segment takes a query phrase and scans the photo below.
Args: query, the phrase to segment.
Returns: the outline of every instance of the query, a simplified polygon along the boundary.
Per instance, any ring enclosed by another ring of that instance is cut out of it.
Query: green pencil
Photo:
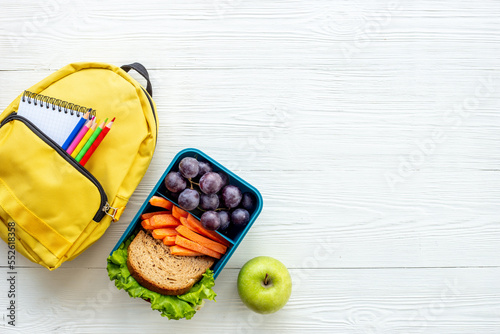
[[[95,140],[99,135],[103,129],[104,126],[108,118],[105,118],[107,119],[100,124],[99,125],[78,154],[76,158],[75,157],[76,161],[80,162],[80,161],[88,150]]]

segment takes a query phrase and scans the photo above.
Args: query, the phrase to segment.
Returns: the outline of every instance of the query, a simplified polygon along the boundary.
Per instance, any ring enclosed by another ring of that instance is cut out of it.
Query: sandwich
[[[214,259],[207,256],[200,256],[192,257],[171,255],[170,248],[163,243],[162,240],[155,239],[150,235],[141,230],[128,247],[127,267],[129,271],[139,284],[148,289],[163,295],[181,295],[189,291],[195,283],[199,281],[204,273],[213,265]]]
[[[192,318],[196,311],[203,306],[205,300],[215,300],[216,293],[211,289],[214,285],[213,273],[210,269],[214,263],[215,259],[206,255],[188,256],[172,255],[170,248],[160,239],[155,239],[149,231],[140,230],[137,235],[133,235],[121,244],[119,248],[108,257],[108,274],[111,280],[115,280],[115,285],[120,289],[124,289],[133,298],[141,298],[150,302],[152,309],[160,311],[162,316],[166,316],[170,319]]]

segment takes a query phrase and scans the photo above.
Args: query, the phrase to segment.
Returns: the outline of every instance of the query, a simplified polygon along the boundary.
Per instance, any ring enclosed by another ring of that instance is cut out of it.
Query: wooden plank
[[[20,331],[53,332],[106,332],[118,330],[123,333],[152,332],[164,327],[174,331],[189,329],[193,333],[208,333],[226,331],[247,333],[276,332],[299,333],[307,330],[317,333],[341,332],[346,333],[381,332],[416,333],[451,333],[477,331],[483,333],[497,333],[500,329],[498,317],[500,306],[498,279],[500,268],[464,269],[382,269],[337,270],[327,269],[315,270],[295,269],[290,271],[295,284],[289,303],[278,313],[263,316],[253,313],[242,304],[237,294],[236,285],[238,270],[224,270],[216,281],[217,303],[209,302],[189,321],[169,321],[150,309],[149,303],[129,298],[125,292],[117,290],[108,279],[104,269],[64,269],[52,272],[41,269],[19,269],[17,288],[19,305],[16,329]],[[0,292],[7,289],[7,281],[0,280]]]
[[[401,96],[388,94],[399,82],[381,88],[377,82],[358,82],[359,77],[347,78],[326,89],[321,84],[336,75],[331,71],[325,75],[322,71],[282,70],[257,70],[187,71],[152,71],[160,124],[158,152],[160,156],[168,154],[167,159],[186,146],[194,146],[214,152],[214,158],[225,160],[227,165],[236,169],[263,169],[269,163],[282,170],[308,168],[314,170],[345,164],[352,166],[367,165],[383,169],[382,175],[412,173],[433,164],[451,167],[474,168],[475,161],[483,169],[495,169],[496,161],[487,158],[497,153],[495,144],[500,138],[498,123],[494,121],[499,102],[492,96],[500,85],[500,79],[491,78],[491,83],[481,83],[488,78],[487,71],[460,80],[461,94],[456,94],[456,84],[443,89],[442,106],[437,109],[435,100],[413,102],[418,96]],[[0,93],[0,100],[5,107],[25,89],[52,72],[8,72],[0,72],[0,79],[11,84]],[[494,89],[490,96],[477,99],[478,108],[467,110],[459,108],[473,97],[476,88],[482,88],[483,84]],[[286,82],[291,77],[298,78],[305,75],[307,77],[292,85],[279,86],[279,82]],[[206,135],[199,125],[211,128],[210,142],[206,140]],[[344,85],[359,86],[355,91],[345,91]],[[338,89],[343,93],[330,94],[329,90]],[[243,76],[247,79],[243,87],[240,80]],[[363,90],[364,99],[357,98]],[[318,138],[330,145],[322,145]],[[264,78],[275,78],[268,82]]]
[[[172,1],[167,4],[155,1],[146,6],[142,3],[123,4],[117,1],[98,3],[53,1],[49,4],[34,4],[25,0],[2,8],[3,37],[0,41],[1,62],[6,69],[58,68],[70,58],[89,59],[108,61],[112,58],[119,63],[139,59],[155,68],[242,68],[324,66],[332,66],[338,69],[351,62],[364,64],[372,69],[380,63],[396,63],[403,59],[408,66],[406,73],[401,73],[401,80],[416,70],[430,66],[439,71],[442,66],[475,67],[482,63],[493,69],[497,62],[499,32],[496,17],[499,10],[499,2],[489,1],[475,7],[464,1],[458,1],[451,4],[445,1],[423,1],[416,5],[398,1],[388,2],[363,0],[349,5],[322,0],[311,5],[305,2],[275,1],[271,4],[262,0],[249,3],[238,1],[192,2]]]

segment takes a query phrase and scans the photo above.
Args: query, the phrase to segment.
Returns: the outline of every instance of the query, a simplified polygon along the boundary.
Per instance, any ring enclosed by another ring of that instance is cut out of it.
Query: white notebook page
[[[41,104],[41,103],[38,99],[35,106],[35,99],[21,98],[21,99],[17,114],[24,117],[29,120],[43,132],[61,146],[62,146],[80,119],[82,114],[72,110],[66,109],[66,113],[62,107],[60,112],[57,104],[54,111],[52,104],[48,104],[48,109],[46,103]]]

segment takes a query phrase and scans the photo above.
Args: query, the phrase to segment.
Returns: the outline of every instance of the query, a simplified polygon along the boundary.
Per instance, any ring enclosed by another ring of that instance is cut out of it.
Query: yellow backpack
[[[0,237],[13,248],[30,260],[53,271],[65,261],[73,259],[101,237],[112,221],[118,220],[131,196],[147,170],[155,149],[158,127],[155,104],[152,99],[152,89],[147,70],[141,64],[135,63],[121,67],[100,63],[83,62],[67,65],[30,88],[30,92],[93,108],[100,119],[117,117],[112,128],[84,168],[60,147],[46,138],[38,129],[16,113],[23,94],[19,95],[0,115]],[[147,80],[146,90],[126,72],[133,68]]]

